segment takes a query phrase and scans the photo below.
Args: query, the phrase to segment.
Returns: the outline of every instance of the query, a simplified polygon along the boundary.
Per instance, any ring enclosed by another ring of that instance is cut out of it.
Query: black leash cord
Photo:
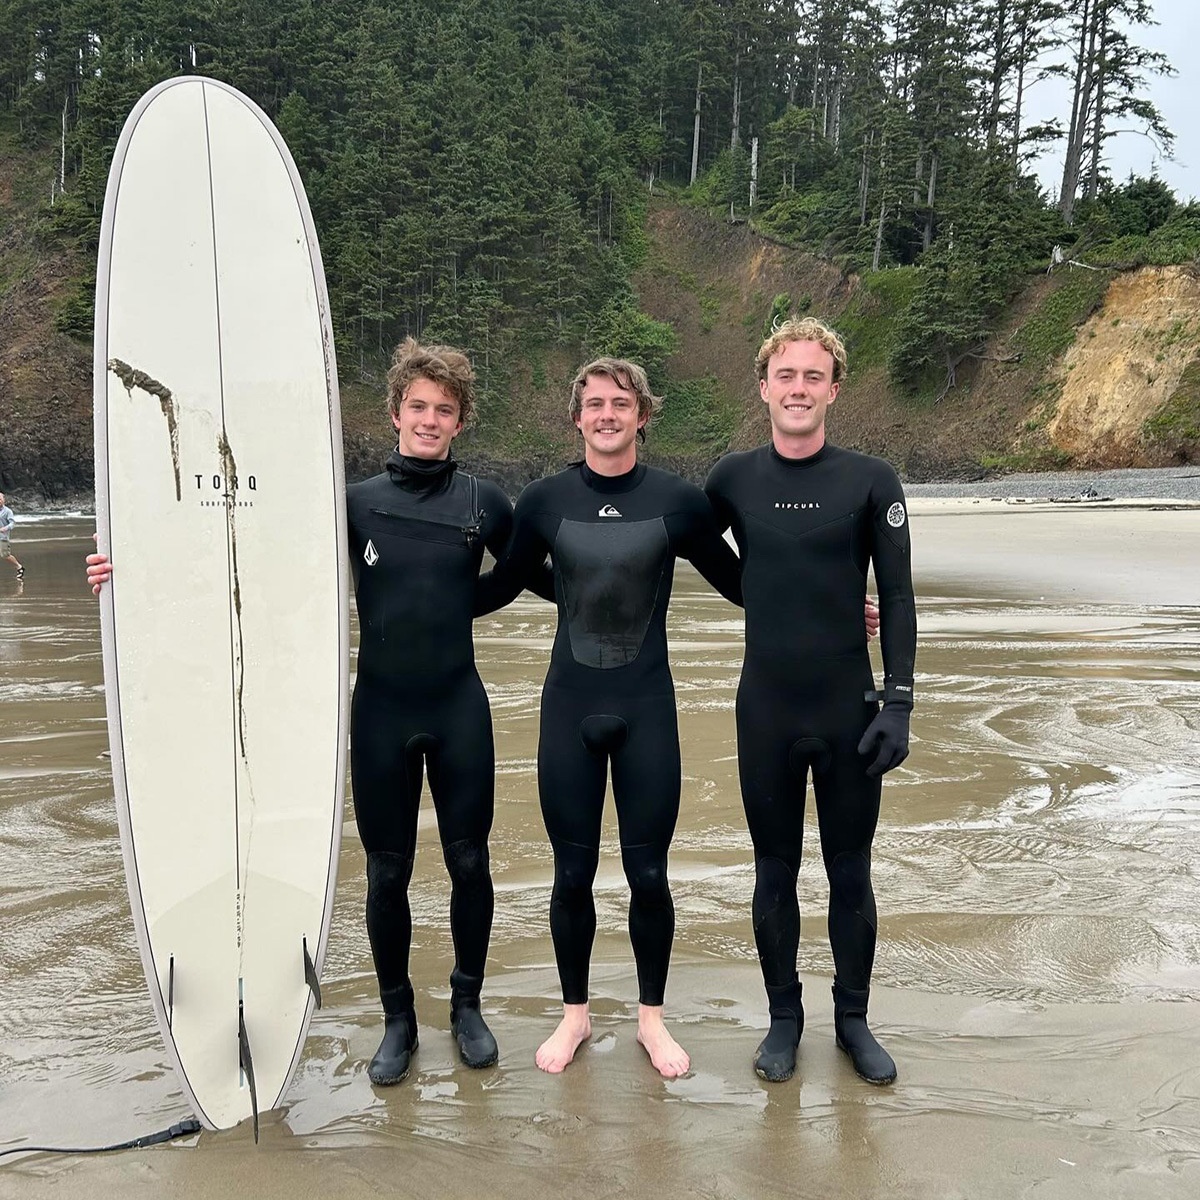
[[[99,1147],[83,1147],[18,1146],[0,1151],[0,1156],[23,1153],[89,1154],[141,1148],[171,1141],[180,1138],[196,1134],[202,1130],[201,1122],[195,1119],[189,1119],[174,1125],[167,1129],[127,1141]]]

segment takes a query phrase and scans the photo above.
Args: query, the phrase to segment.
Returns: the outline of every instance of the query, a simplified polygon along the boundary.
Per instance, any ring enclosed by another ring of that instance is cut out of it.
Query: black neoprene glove
[[[859,754],[865,756],[875,755],[874,761],[866,768],[866,774],[871,777],[877,777],[900,765],[909,754],[909,727],[911,711],[906,705],[888,702],[883,705],[882,709],[867,728],[857,748]]]

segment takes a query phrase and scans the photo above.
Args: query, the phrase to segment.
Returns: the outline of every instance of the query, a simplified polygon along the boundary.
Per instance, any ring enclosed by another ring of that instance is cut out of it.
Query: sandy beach
[[[502,1047],[498,1068],[473,1073],[457,1064],[448,1030],[448,887],[427,802],[414,884],[414,974],[422,1041],[411,1077],[395,1089],[372,1089],[365,1074],[380,1028],[363,918],[364,862],[348,807],[325,995],[285,1109],[265,1116],[258,1147],[248,1127],[109,1157],[15,1155],[0,1161],[0,1197],[254,1194],[258,1196],[704,1196],[1185,1198],[1200,1194],[1200,891],[1200,510],[975,504],[921,497],[911,504],[921,636],[912,757],[888,779],[873,865],[881,923],[871,1022],[899,1064],[897,1085],[879,1090],[859,1081],[833,1043],[825,896],[812,809],[800,893],[807,1024],[795,1080],[769,1087],[749,1067],[767,1020],[749,919],[754,867],[737,789],[733,702],[740,662],[741,617],[681,564],[670,623],[684,757],[683,811],[670,867],[678,925],[667,1012],[693,1059],[693,1075],[668,1084],[655,1075],[635,1039],[636,990],[611,805],[598,879],[593,1038],[562,1077],[539,1073],[532,1054],[557,1017],[557,984],[546,921],[551,869],[536,796],[537,701],[553,626],[553,610],[529,596],[476,626],[479,666],[492,698],[499,764],[493,862],[498,902],[484,1006]],[[0,579],[0,830],[7,873],[0,895],[0,1149],[26,1144],[93,1145],[159,1129],[186,1116],[149,1007],[129,919],[107,763],[98,620],[79,573],[90,527],[84,519],[56,518],[22,529],[21,557],[35,565],[22,589]]]

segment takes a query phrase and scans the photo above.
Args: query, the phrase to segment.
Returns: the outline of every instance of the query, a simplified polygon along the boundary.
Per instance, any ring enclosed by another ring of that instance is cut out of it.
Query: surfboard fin
[[[239,1059],[241,1068],[249,1084],[253,1117],[255,1144],[259,1142],[259,1116],[252,1058],[244,1017],[244,1005],[239,1000]]]
[[[169,964],[168,991],[168,1026],[173,1028],[173,1008],[175,964],[174,955],[171,954]]]
[[[308,950],[306,937],[302,940],[305,980],[314,997],[316,1010],[322,1009],[322,999],[320,985],[315,966]]]

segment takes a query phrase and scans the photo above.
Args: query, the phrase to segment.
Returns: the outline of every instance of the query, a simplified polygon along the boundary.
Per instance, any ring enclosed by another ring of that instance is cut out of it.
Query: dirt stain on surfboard
[[[169,432],[177,501],[181,501],[181,481],[178,412],[178,404],[169,388],[146,373],[115,357],[108,360],[108,369],[118,376],[131,398],[135,387],[157,398],[167,422]]]
[[[222,469],[225,482],[226,515],[231,556],[233,598],[237,631],[237,699],[239,746],[242,759],[246,759],[245,730],[245,716],[243,699],[244,687],[244,652],[242,626],[242,605],[238,562],[236,516],[236,490],[237,470],[235,458],[226,434],[223,429],[218,436],[217,443],[222,462]]]

